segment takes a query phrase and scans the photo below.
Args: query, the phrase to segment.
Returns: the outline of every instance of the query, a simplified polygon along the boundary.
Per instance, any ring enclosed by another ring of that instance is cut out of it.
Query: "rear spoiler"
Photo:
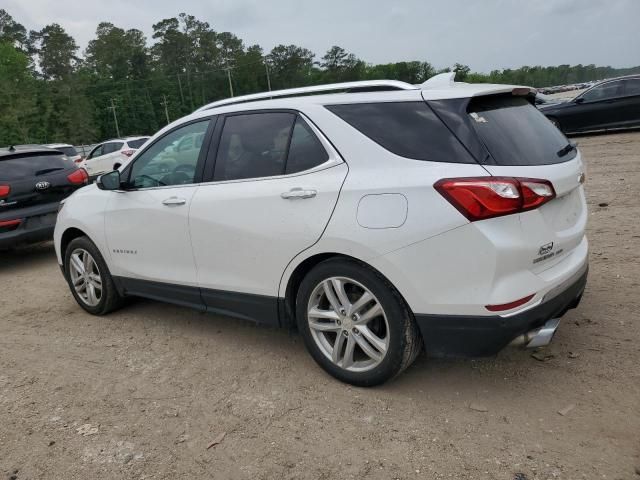
[[[428,91],[431,90],[455,90],[459,92],[461,97],[472,97],[496,94],[503,94],[510,93],[517,96],[534,96],[538,91],[534,88],[526,86],[498,84],[487,84],[481,83],[473,84],[462,82],[455,82],[455,72],[446,72],[433,76],[421,84],[417,85],[419,89]]]

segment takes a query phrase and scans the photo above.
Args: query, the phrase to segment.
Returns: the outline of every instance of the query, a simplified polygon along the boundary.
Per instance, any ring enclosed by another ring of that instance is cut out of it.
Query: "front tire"
[[[76,238],[69,243],[65,252],[64,263],[65,276],[71,291],[78,304],[85,310],[94,315],[104,315],[119,308],[123,303],[123,299],[118,293],[105,261],[95,244],[88,238],[84,236]]]
[[[382,275],[355,261],[343,259],[332,259],[321,263],[308,273],[301,283],[296,300],[296,317],[299,330],[312,357],[323,369],[339,380],[358,386],[373,386],[381,384],[401,373],[414,361],[422,347],[422,340],[412,315],[397,291]]]

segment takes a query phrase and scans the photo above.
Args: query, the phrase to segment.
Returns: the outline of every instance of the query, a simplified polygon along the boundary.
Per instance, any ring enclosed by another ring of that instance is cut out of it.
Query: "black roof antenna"
[[[16,150],[14,145],[11,145],[8,150],[11,152],[14,152]]]

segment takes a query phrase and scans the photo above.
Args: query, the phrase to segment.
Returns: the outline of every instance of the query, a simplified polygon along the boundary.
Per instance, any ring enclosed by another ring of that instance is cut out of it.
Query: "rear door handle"
[[[303,199],[312,198],[317,195],[317,191],[312,189],[293,188],[290,191],[281,193],[281,198],[286,199]]]
[[[186,199],[182,198],[175,197],[171,197],[162,201],[163,205],[168,206],[175,206],[182,205],[186,204]]]

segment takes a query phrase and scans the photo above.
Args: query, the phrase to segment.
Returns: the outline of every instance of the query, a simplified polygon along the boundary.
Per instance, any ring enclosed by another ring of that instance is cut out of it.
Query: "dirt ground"
[[[640,386],[640,132],[576,138],[588,163],[587,193],[590,211],[591,273],[581,307],[565,316],[544,362],[532,358],[530,351],[510,349],[491,359],[436,361],[420,357],[407,372],[392,382],[375,389],[354,388],[333,380],[312,362],[298,335],[143,300],[105,318],[89,316],[77,306],[59,272],[51,244],[0,254],[0,475],[7,479],[170,479],[183,478],[244,479],[299,478],[442,479],[640,479]]]

